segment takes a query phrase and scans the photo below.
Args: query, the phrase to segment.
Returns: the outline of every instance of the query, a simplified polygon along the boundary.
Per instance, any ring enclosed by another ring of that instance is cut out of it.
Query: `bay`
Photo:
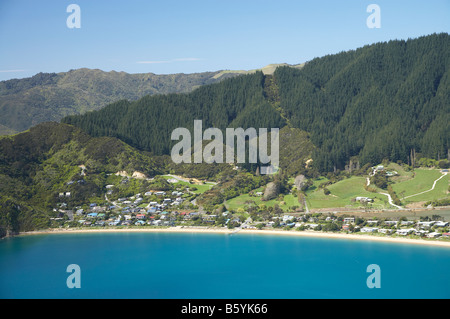
[[[108,233],[46,234],[8,238],[0,241],[0,298],[6,299],[13,298],[94,298],[223,299],[240,299],[379,298],[450,298],[450,249],[443,247],[357,240],[251,234],[153,233]],[[71,273],[67,272],[67,265],[75,264],[80,267],[81,288],[68,288],[66,282]],[[366,270],[372,264],[379,265],[381,288],[368,288],[366,279],[372,274]]]

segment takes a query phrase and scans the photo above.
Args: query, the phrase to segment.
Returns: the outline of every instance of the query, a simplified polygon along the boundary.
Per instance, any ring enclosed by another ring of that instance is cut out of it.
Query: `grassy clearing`
[[[435,180],[442,176],[439,170],[421,169],[416,169],[414,177],[408,180],[394,184],[392,186],[397,195],[401,198],[427,191],[431,189]],[[423,194],[411,197],[406,199],[406,201],[411,202],[434,200],[434,199],[445,198],[447,194],[449,179],[448,174],[437,182],[434,190]]]
[[[313,209],[341,207],[350,207],[354,208],[359,207],[363,207],[361,203],[357,202],[352,202],[353,199],[359,196],[374,198],[374,203],[368,205],[368,207],[379,208],[384,208],[387,204],[387,197],[382,195],[366,191],[364,188],[366,181],[366,177],[352,177],[338,182],[327,187],[331,194],[325,195],[322,189],[315,188],[313,187],[306,192],[306,200],[309,208]],[[328,181],[324,178],[313,182],[319,184]]]
[[[325,195],[322,189],[317,188],[320,184],[328,180],[323,177],[313,181],[313,186],[311,186],[307,192],[307,204],[310,209],[330,208],[339,207],[347,207],[351,208],[364,207],[358,202],[351,202],[352,198],[359,196],[374,198],[374,203],[367,206],[380,209],[393,208],[388,203],[386,196],[379,194],[366,191],[364,188],[366,181],[366,177],[352,177],[326,187],[331,191],[331,195]],[[389,179],[395,184],[392,184],[393,189],[400,198],[429,190],[432,186],[435,180],[442,176],[439,170],[423,169],[417,169],[413,172],[405,171],[399,164],[391,163],[386,169],[397,171],[399,175]],[[415,202],[426,201],[445,198],[447,194],[450,176],[446,176],[437,182],[434,190],[426,193],[408,198],[402,201],[402,204],[407,204]],[[379,192],[388,192],[371,185]]]
[[[296,195],[288,194],[290,195],[285,195],[284,198],[285,205],[281,206],[282,210],[285,206],[287,209],[294,206],[298,206],[300,205],[298,201],[298,199]]]
[[[197,194],[201,194],[205,192],[214,186],[213,184],[208,183],[200,185],[190,184],[191,186],[189,187],[196,187],[197,189],[193,191],[193,192]]]
[[[251,196],[246,194],[241,195],[226,201],[226,205],[227,209],[232,210],[237,210],[238,208],[242,208],[254,206],[259,206],[264,205],[267,207],[272,207],[276,204],[278,204],[280,208],[286,211],[290,211],[290,208],[294,206],[299,206],[299,204],[296,196],[291,194],[285,195],[284,196],[282,201],[277,199],[273,199],[269,201],[262,201],[262,197],[256,196]]]
[[[231,199],[230,199],[226,201],[226,205],[227,209],[232,210],[236,210],[241,207],[242,209],[246,206],[250,207],[251,206],[258,206],[263,204],[267,206],[267,207],[272,206],[274,206],[277,202],[276,200],[266,201],[262,201],[261,198],[263,197],[251,196],[247,194],[244,194]]]
[[[448,196],[447,192],[450,179],[448,175],[440,179],[436,184],[434,190],[428,192],[432,187],[435,180],[442,176],[439,170],[417,169],[416,171],[415,177],[406,181],[394,184],[393,187],[394,190],[400,198],[406,197],[423,192],[425,193],[407,198],[403,201],[406,204],[415,202],[435,200],[445,198]]]

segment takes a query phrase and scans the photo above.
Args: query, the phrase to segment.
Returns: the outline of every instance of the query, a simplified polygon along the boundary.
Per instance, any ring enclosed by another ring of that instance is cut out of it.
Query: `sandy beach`
[[[190,227],[179,227],[161,228],[116,228],[94,229],[83,229],[79,228],[65,229],[52,229],[20,233],[19,235],[53,234],[85,233],[130,232],[151,232],[174,233],[211,233],[232,235],[238,233],[248,235],[275,235],[290,236],[311,237],[330,238],[350,240],[362,240],[380,242],[385,242],[405,244],[414,244],[438,246],[450,248],[450,241],[429,240],[381,236],[354,234],[332,233],[308,231],[295,231],[273,230],[263,230],[251,229],[231,230],[224,228]]]

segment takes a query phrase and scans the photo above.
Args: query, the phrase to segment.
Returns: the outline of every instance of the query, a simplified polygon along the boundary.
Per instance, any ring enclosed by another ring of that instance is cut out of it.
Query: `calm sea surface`
[[[92,233],[88,234],[56,234],[25,236],[0,240],[0,298],[194,298],[286,298],[290,299],[305,298],[450,298],[450,249],[441,247],[349,240],[268,235],[240,234],[229,235],[221,234],[127,233]],[[71,274],[66,271],[69,264],[79,264],[81,288],[67,288],[66,280]],[[372,264],[379,265],[381,288],[368,288],[366,281],[371,274],[367,272],[367,266]]]

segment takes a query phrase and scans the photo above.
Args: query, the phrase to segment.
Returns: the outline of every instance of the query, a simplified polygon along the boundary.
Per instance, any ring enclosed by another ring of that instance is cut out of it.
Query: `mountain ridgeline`
[[[280,67],[271,75],[265,75],[261,72],[228,79],[216,84],[203,86],[190,93],[147,96],[135,102],[119,101],[100,110],[79,115],[65,117],[61,122],[78,126],[94,137],[107,136],[116,137],[137,148],[158,155],[168,155],[175,141],[171,141],[171,132],[178,127],[186,127],[192,132],[194,119],[203,119],[203,128],[215,127],[223,130],[228,127],[281,128],[286,126],[308,132],[315,147],[313,154],[313,167],[322,172],[344,168],[351,160],[363,164],[380,162],[386,158],[392,161],[408,162],[411,150],[435,159],[447,157],[449,147],[450,97],[450,39],[448,34],[443,33],[402,41],[391,41],[365,46],[359,49],[314,59],[299,69],[288,67]]]
[[[41,73],[29,78],[0,81],[0,135],[5,135],[23,131],[42,122],[51,121],[59,121],[62,117],[73,114],[80,114],[101,108],[120,99],[135,100],[147,95],[189,92],[202,85],[218,82],[224,79],[238,75],[232,71],[225,73],[219,71],[189,74],[181,74],[157,75],[152,73],[130,74],[123,72],[108,72],[83,68],[59,73]]]

